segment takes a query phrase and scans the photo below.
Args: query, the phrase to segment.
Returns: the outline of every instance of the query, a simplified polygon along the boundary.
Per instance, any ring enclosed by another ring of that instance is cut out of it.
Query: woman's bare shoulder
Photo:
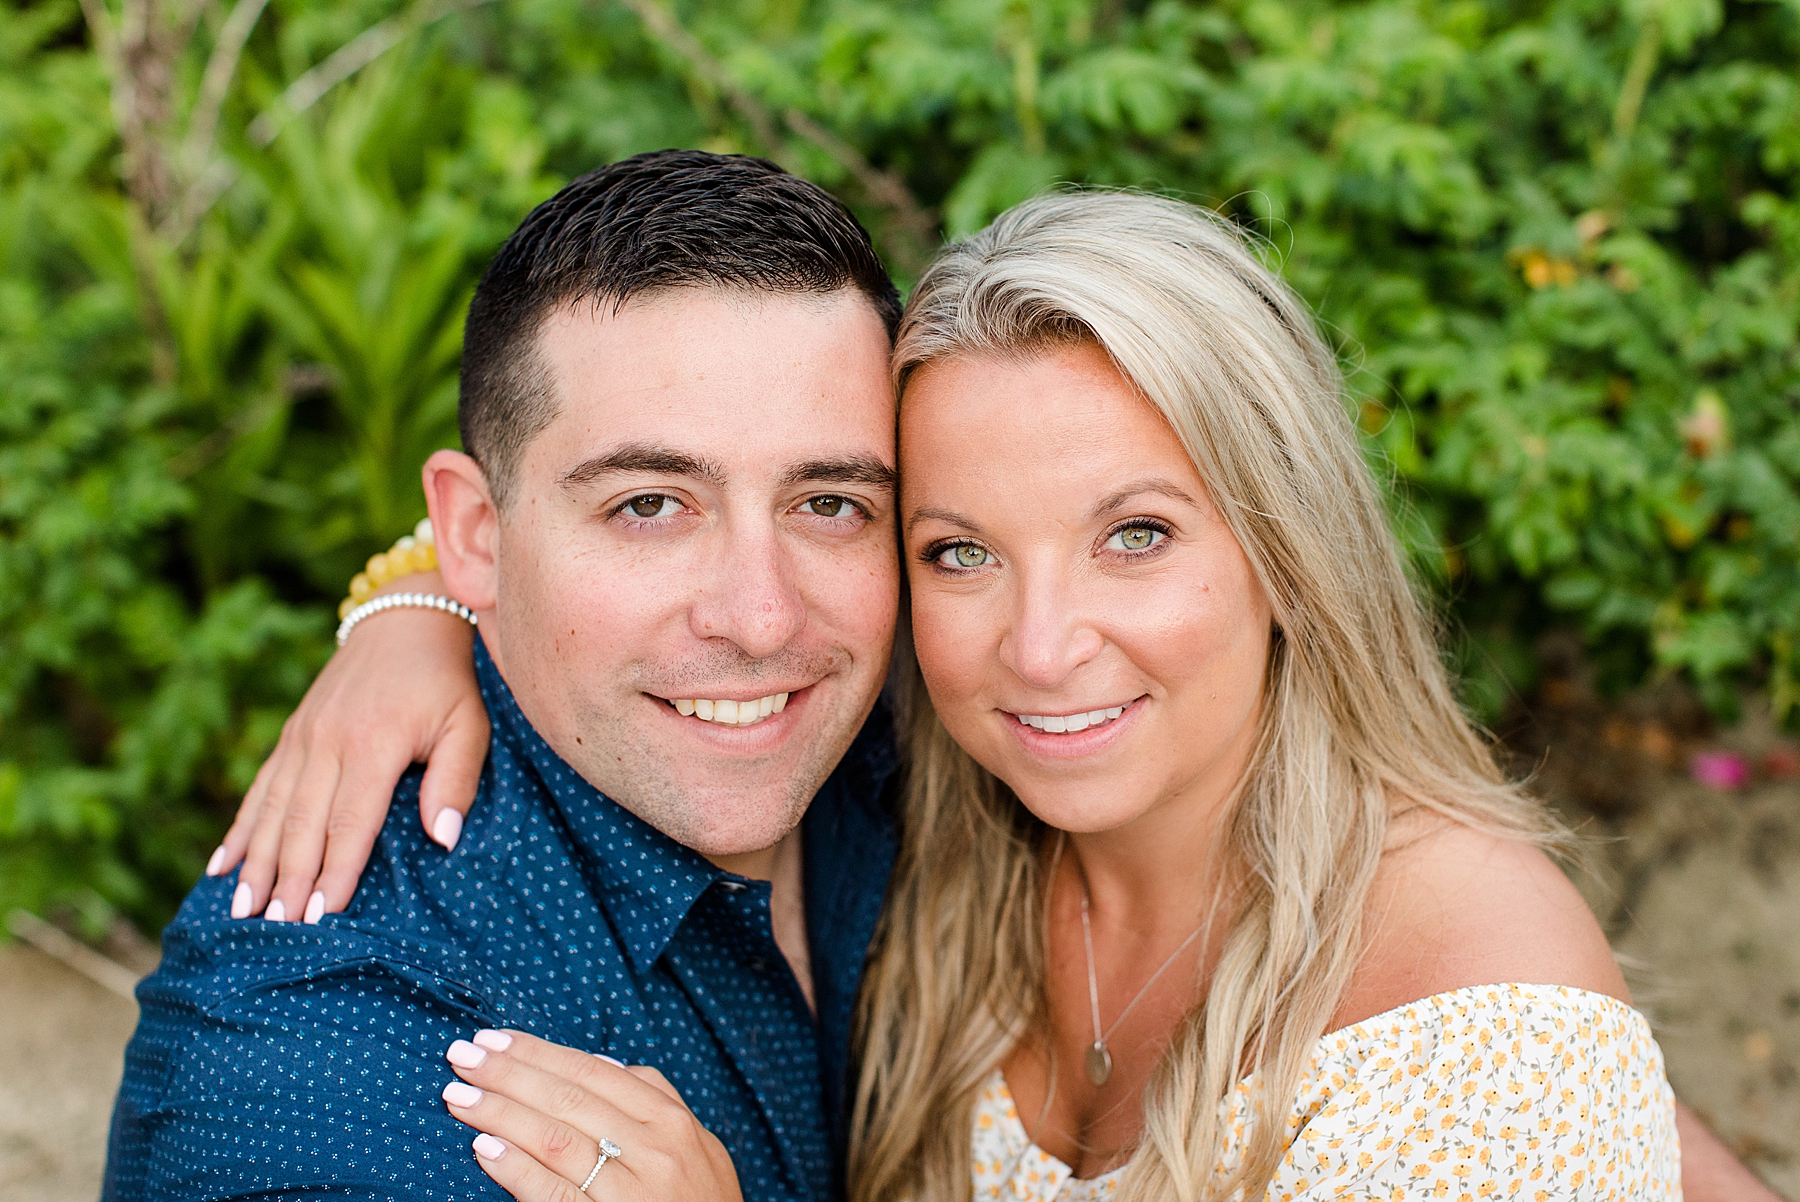
[[[1338,1028],[1415,1000],[1469,986],[1502,982],[1562,985],[1631,1000],[1604,933],[1578,891],[1547,853],[1529,841],[1481,831],[1447,819],[1415,811],[1398,821],[1364,909],[1364,952],[1332,1025]]]

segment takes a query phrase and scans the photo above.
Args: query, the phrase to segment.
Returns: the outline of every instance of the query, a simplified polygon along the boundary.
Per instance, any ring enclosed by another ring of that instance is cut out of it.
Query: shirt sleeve
[[[1298,1127],[1286,1157],[1265,1196],[1268,1202],[1338,1198],[1375,1199],[1426,1198],[1593,1202],[1608,1199],[1679,1199],[1679,1157],[1672,1094],[1664,1075],[1661,1053],[1641,1015],[1619,1002],[1574,990],[1503,985],[1434,1006],[1431,999],[1355,1028],[1303,1089],[1292,1122]]]
[[[396,959],[364,935],[296,924],[241,923],[169,933],[163,966],[139,989],[140,1026],[130,1045],[112,1126],[104,1200],[242,1200],[322,1196],[365,1199],[506,1199],[478,1167],[469,1146],[474,1133],[449,1115],[439,1093],[453,1075],[443,1058],[449,1043],[497,1020],[475,993],[427,967],[422,957]]]

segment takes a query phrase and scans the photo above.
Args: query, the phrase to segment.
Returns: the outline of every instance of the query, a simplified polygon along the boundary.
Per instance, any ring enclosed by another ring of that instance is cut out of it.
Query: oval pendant
[[[1112,1069],[1112,1063],[1110,1054],[1103,1041],[1096,1041],[1086,1052],[1086,1063],[1087,1073],[1092,1084],[1096,1087],[1103,1086],[1109,1079]]]

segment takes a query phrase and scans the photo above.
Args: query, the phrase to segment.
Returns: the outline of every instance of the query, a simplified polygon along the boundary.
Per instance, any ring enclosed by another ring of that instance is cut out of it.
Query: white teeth
[[[1117,706],[1069,715],[1041,715],[1019,714],[1012,715],[1022,724],[1049,733],[1074,733],[1109,722],[1121,716],[1126,706]]]
[[[787,691],[751,700],[673,699],[670,704],[681,714],[724,725],[746,726],[755,724],[783,711],[790,695]]]

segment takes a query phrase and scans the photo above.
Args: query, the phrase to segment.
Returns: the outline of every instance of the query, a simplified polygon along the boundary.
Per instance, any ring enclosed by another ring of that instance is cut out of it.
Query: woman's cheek
[[[987,667],[985,641],[964,605],[933,597],[915,588],[912,607],[915,652],[935,709],[954,736],[966,729]]]

